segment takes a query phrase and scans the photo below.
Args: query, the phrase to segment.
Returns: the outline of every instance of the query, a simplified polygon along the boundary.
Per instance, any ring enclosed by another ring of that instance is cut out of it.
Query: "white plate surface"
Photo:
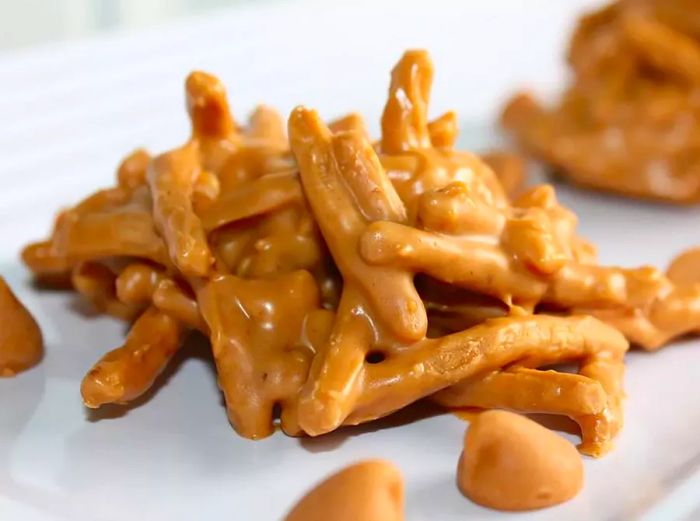
[[[699,519],[700,477],[700,341],[687,341],[652,355],[633,353],[628,358],[626,425],[613,453],[598,461],[586,459],[586,487],[576,499],[558,508],[521,515],[500,514],[470,504],[455,488],[454,473],[466,423],[447,414],[402,424],[397,420],[344,431],[315,440],[290,439],[279,433],[259,443],[238,438],[228,425],[205,346],[193,347],[160,381],[155,392],[131,408],[91,415],[81,405],[78,382],[103,351],[121,344],[125,326],[108,318],[86,316],[70,295],[34,291],[16,255],[23,242],[45,235],[55,210],[110,182],[118,159],[138,144],[160,151],[182,141],[187,133],[181,85],[186,72],[199,67],[219,74],[229,86],[232,107],[240,117],[261,100],[287,111],[299,102],[315,106],[328,117],[359,108],[376,129],[391,66],[405,47],[425,46],[432,51],[437,67],[433,112],[455,107],[465,122],[462,143],[479,149],[495,142],[487,123],[510,90],[525,83],[550,91],[563,82],[562,45],[576,13],[589,2],[530,1],[454,2],[435,0],[429,6],[412,2],[334,4],[315,2],[254,6],[209,15],[133,35],[117,34],[97,40],[0,56],[0,270],[42,324],[48,350],[43,364],[22,375],[0,382],[0,520],[276,520],[310,485],[328,473],[358,459],[378,456],[394,460],[406,475],[408,520]],[[678,251],[700,242],[700,210],[678,209],[580,193],[562,186],[560,198],[580,215],[582,233],[600,246],[603,261],[623,265],[664,264]]]

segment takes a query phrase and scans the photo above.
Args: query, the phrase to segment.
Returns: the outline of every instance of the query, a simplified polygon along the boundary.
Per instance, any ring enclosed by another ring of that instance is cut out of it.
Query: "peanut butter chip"
[[[13,293],[11,289],[2,277],[0,277],[0,376],[6,377],[13,376],[18,372],[25,370],[38,363],[43,354],[43,344],[41,332],[35,320],[29,312]]]
[[[499,510],[515,511],[530,510],[552,506],[570,500],[581,490],[583,483],[583,467],[581,459],[574,446],[563,438],[523,416],[504,411],[493,410],[480,414],[472,422],[465,436],[464,447],[458,466],[458,484],[462,492],[476,503]]]
[[[368,460],[347,467],[323,481],[304,496],[287,516],[284,521],[400,521],[404,519],[403,508],[403,480],[397,468],[391,463],[381,460]]]

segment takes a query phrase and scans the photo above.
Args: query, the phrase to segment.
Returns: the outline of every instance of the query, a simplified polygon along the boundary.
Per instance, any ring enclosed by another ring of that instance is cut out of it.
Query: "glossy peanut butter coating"
[[[493,150],[479,155],[481,159],[491,168],[503,187],[504,191],[512,198],[515,197],[521,193],[527,176],[527,167],[524,157],[516,153],[500,150]]]
[[[127,403],[147,391],[155,379],[180,346],[182,328],[176,320],[151,306],[134,323],[124,345],[108,353],[100,359],[84,378],[81,385],[81,393],[86,406],[96,408],[106,403]]]
[[[25,248],[24,261],[38,277],[70,275],[73,287],[98,309],[134,322],[125,344],[102,358],[83,381],[83,399],[89,406],[126,402],[147,391],[192,329],[209,337],[229,420],[240,435],[255,439],[270,435],[277,424],[288,434],[322,435],[339,427],[380,418],[427,396],[449,407],[475,406],[546,412],[571,416],[582,426],[581,451],[598,456],[608,450],[622,425],[623,359],[630,340],[652,349],[699,326],[697,287],[680,285],[652,268],[628,269],[598,266],[594,247],[576,234],[576,215],[560,205],[551,186],[533,187],[511,198],[492,169],[476,155],[454,149],[458,121],[452,111],[429,121],[432,62],[425,51],[408,51],[394,68],[379,141],[372,142],[360,115],[350,114],[326,124],[314,110],[298,106],[286,122],[269,107],[259,106],[245,125],[232,119],[222,82],[207,73],[195,72],[186,81],[186,99],[193,130],[188,142],[154,157],[138,149],[119,166],[116,186],[100,191],[58,215],[50,238]],[[578,375],[537,369],[558,362],[578,363]]]
[[[345,422],[357,423],[385,415],[407,404],[466,378],[470,374],[479,375],[490,363],[499,368],[526,358],[532,366],[545,365],[548,357],[576,359],[590,354],[590,364],[600,372],[594,375],[609,382],[610,408],[604,404],[585,421],[583,448],[592,454],[604,451],[621,424],[621,396],[622,358],[628,343],[615,331],[588,319],[525,316],[490,320],[478,326],[438,338],[426,338],[427,324],[425,309],[412,282],[419,266],[404,262],[415,253],[428,260],[433,256],[439,271],[427,272],[435,278],[458,285],[459,260],[447,252],[444,264],[438,261],[442,252],[416,251],[419,245],[414,243],[387,246],[375,240],[379,227],[394,227],[397,241],[410,239],[413,234],[427,233],[409,225],[408,213],[365,139],[357,132],[332,134],[313,111],[299,108],[290,116],[290,140],[298,161],[305,190],[325,238],[331,233],[338,237],[327,243],[344,279],[343,292],[328,346],[314,359],[309,380],[301,393],[298,421],[308,434],[326,433]],[[498,210],[494,208],[491,222],[478,221],[484,230],[497,229],[501,219]],[[445,250],[455,240],[446,235],[434,236],[429,245],[443,239]],[[380,352],[385,360],[377,364],[367,363],[368,354]],[[490,194],[475,175],[469,179],[483,190],[485,200],[492,201]],[[498,289],[498,270],[491,268],[490,287]],[[440,216],[440,205],[430,203],[427,208]],[[599,348],[609,363],[601,362],[596,353]],[[466,184],[455,184],[461,194],[467,192]],[[383,254],[393,255],[391,262],[379,261]],[[523,269],[523,287],[530,272]],[[513,295],[495,295],[511,302]],[[426,175],[422,182],[438,183]],[[503,287],[515,287],[508,278]],[[472,276],[485,280],[484,272]],[[487,293],[485,287],[469,287]],[[541,358],[531,350],[541,349]],[[505,277],[512,277],[510,271],[501,273]],[[377,277],[392,283],[378,283]],[[461,200],[454,205],[459,212]],[[549,348],[557,354],[547,355]],[[476,240],[472,252],[478,248]]]
[[[695,203],[700,201],[700,157],[697,146],[700,135],[700,37],[693,22],[700,18],[700,3],[680,0],[619,0],[606,7],[581,18],[570,42],[568,59],[572,72],[572,82],[554,107],[544,107],[529,93],[518,94],[507,104],[502,117],[503,124],[528,151],[577,184],[638,197],[658,199],[676,203]]]

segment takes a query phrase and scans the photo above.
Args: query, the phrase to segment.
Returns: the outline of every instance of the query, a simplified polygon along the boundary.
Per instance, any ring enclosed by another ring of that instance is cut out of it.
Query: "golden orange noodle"
[[[153,158],[143,150],[131,154],[119,167],[116,186],[94,194],[57,217],[50,239],[26,247],[22,257],[38,278],[71,278],[73,287],[102,311],[134,322],[124,345],[106,354],[84,378],[81,391],[87,406],[128,402],[147,391],[192,329],[209,336],[230,423],[243,436],[255,439],[271,435],[278,420],[285,433],[315,435],[382,417],[427,396],[449,407],[475,406],[570,415],[582,428],[581,452],[598,456],[608,450],[622,425],[623,359],[629,340],[651,350],[680,335],[700,329],[700,285],[678,285],[653,268],[627,269],[597,265],[594,247],[576,234],[576,216],[558,203],[552,186],[531,187],[511,199],[490,167],[475,155],[454,149],[457,127],[454,112],[429,121],[428,108],[433,70],[426,51],[408,51],[394,68],[379,141],[373,145],[360,117],[355,113],[326,124],[313,109],[297,107],[286,124],[273,109],[258,107],[245,127],[232,118],[222,83],[207,73],[193,72],[186,81],[187,105],[192,123],[192,136],[186,143]],[[537,369],[561,362],[577,363],[577,375]]]

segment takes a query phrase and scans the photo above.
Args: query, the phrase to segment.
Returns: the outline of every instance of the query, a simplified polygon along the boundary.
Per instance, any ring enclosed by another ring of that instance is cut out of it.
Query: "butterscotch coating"
[[[425,338],[426,329],[411,326],[423,322],[427,312],[414,295],[413,274],[421,269],[410,263],[416,258],[437,268],[424,270],[436,279],[483,292],[492,291],[500,285],[496,276],[485,277],[486,269],[504,275],[503,289],[511,293],[516,287],[526,292],[548,291],[547,284],[528,270],[512,273],[501,263],[493,263],[497,248],[482,241],[486,230],[503,228],[505,207],[489,206],[495,202],[488,191],[474,194],[477,207],[486,217],[463,212],[466,227],[480,231],[481,241],[454,241],[447,234],[436,234],[421,242],[420,234],[429,234],[411,226],[396,191],[363,135],[358,132],[331,133],[315,112],[299,106],[290,116],[289,131],[293,151],[300,166],[302,182],[313,212],[344,280],[343,292],[328,344],[315,357],[299,400],[299,423],[307,434],[316,435],[331,431],[344,423],[355,424],[381,417],[421,398],[473,376],[523,360],[530,367],[545,365],[555,359],[583,359],[580,374],[599,381],[607,394],[605,407],[595,412],[583,408],[579,421],[583,435],[582,451],[598,456],[606,452],[622,424],[622,357],[628,344],[617,331],[587,317],[516,316],[492,320],[445,337]],[[580,255],[578,242],[570,240],[576,222],[571,213],[555,204],[551,188],[545,187],[521,196],[519,220],[528,209],[545,224],[532,227],[532,239],[542,238],[544,227],[546,241],[530,243],[511,231],[510,240],[521,257],[534,250],[529,257],[539,264],[540,272],[557,272],[564,260]],[[619,281],[606,289],[588,274],[572,296],[559,285],[554,286],[560,293],[559,298],[580,298],[587,302],[614,297]],[[449,185],[446,198],[473,195],[467,184],[451,193]],[[373,365],[365,358],[374,351],[382,354],[386,360]],[[394,233],[389,241],[376,232],[382,228]],[[438,226],[450,220],[439,219],[439,210],[435,219],[423,219]],[[474,171],[474,186],[486,187]],[[480,247],[489,254],[474,255]],[[467,286],[472,280],[484,286]],[[542,281],[538,289],[533,280]],[[482,272],[474,268],[483,264]],[[552,402],[540,406],[552,407]]]
[[[228,159],[238,143],[238,126],[230,113],[225,87],[219,79],[208,73],[201,71],[193,71],[187,78],[185,85],[186,103],[187,109],[192,125],[192,141],[196,141],[201,148],[204,169],[217,171]]]
[[[164,279],[159,282],[152,295],[152,303],[155,307],[174,318],[183,324],[206,334],[208,333],[208,328],[201,315],[198,302],[190,292],[188,287],[171,279]]]
[[[84,380],[88,404],[123,403],[147,391],[191,328],[210,338],[229,421],[240,435],[257,440],[273,433],[277,423],[288,434],[320,435],[342,426],[375,420],[427,396],[447,406],[477,406],[561,414],[572,417],[581,427],[583,453],[599,456],[611,448],[623,422],[623,359],[629,339],[654,349],[678,335],[700,329],[700,289],[680,286],[657,270],[599,267],[594,247],[576,234],[576,216],[558,203],[552,186],[535,187],[513,198],[505,193],[497,175],[476,155],[454,150],[458,122],[454,112],[427,118],[433,66],[425,51],[408,51],[394,69],[379,142],[374,142],[358,114],[351,114],[326,125],[313,110],[298,108],[290,115],[288,140],[281,115],[266,107],[258,107],[246,125],[239,125],[230,113],[223,84],[212,75],[195,71],[185,85],[193,132],[188,142],[154,158],[140,150],[127,157],[119,169],[116,186],[96,193],[59,215],[51,237],[24,250],[24,259],[38,277],[72,277],[74,289],[105,312],[136,320],[124,346],[107,354]],[[578,374],[558,373],[544,368],[563,361],[578,362]]]
[[[120,187],[130,190],[136,189],[146,183],[146,171],[151,158],[147,151],[143,149],[137,149],[124,159],[117,169],[117,181]]]
[[[111,351],[101,358],[82,380],[81,392],[85,405],[91,408],[96,408],[108,403],[126,403],[146,392],[178,349],[182,338],[182,327],[175,319],[151,306],[138,318],[132,327],[124,346]]]
[[[598,457],[609,451],[623,424],[623,356],[629,346],[623,336],[613,328],[591,317],[555,317],[543,315],[525,316],[490,319],[479,325],[457,333],[423,341],[411,347],[413,352],[389,358],[383,363],[367,365],[364,376],[365,389],[355,406],[355,411],[345,422],[353,424],[377,418],[446,387],[453,386],[436,395],[440,402],[453,406],[474,406],[469,400],[470,382],[487,377],[494,369],[512,366],[541,367],[559,360],[581,360],[579,374],[585,378],[581,379],[573,375],[561,375],[556,385],[561,388],[575,388],[583,382],[583,388],[567,400],[577,411],[574,417],[581,427],[582,441],[579,449],[582,453]],[[528,378],[539,377],[538,388],[544,393],[535,398],[535,410],[566,414],[551,396],[552,381],[545,375],[533,371],[528,373]],[[517,406],[513,400],[505,403],[498,402],[496,390],[485,381],[485,398],[493,400],[492,404],[502,407]],[[599,391],[593,381],[599,382],[606,394],[604,407],[600,410]],[[510,391],[519,394],[523,392],[516,384]]]
[[[428,123],[428,110],[433,78],[433,63],[426,50],[407,50],[392,70],[388,98],[381,120],[382,138],[377,147],[383,168],[405,206],[409,223],[415,222],[421,197],[452,183],[463,183],[472,194],[483,203],[500,207],[507,201],[503,188],[492,171],[476,155],[463,151],[457,151],[452,148],[457,136],[456,115],[452,112],[445,113],[432,122]]]
[[[189,142],[183,147],[158,156],[151,162],[147,176],[153,201],[154,222],[159,233],[165,240],[172,263],[186,276],[202,277],[208,275],[213,259],[200,218],[193,209],[192,196],[195,184],[201,173],[199,146],[197,142]]]
[[[516,304],[531,311],[539,303],[576,313],[592,314],[622,329],[629,340],[646,349],[657,349],[675,337],[698,329],[700,297],[696,288],[678,288],[658,270],[650,267],[632,268],[605,267],[595,264],[594,250],[576,234],[576,218],[569,210],[558,204],[553,188],[546,185],[532,188],[515,200],[510,207],[498,208],[486,203],[464,184],[457,182],[423,195],[418,214],[420,227],[387,221],[371,223],[363,233],[359,245],[361,255],[368,264],[379,267],[393,266],[424,274],[470,291],[491,296],[509,305]]]
[[[288,147],[285,122],[283,118],[274,108],[264,105],[258,105],[250,116],[248,126],[244,131],[245,135],[250,139],[258,140],[266,146],[277,147],[281,150],[287,151]]]
[[[524,157],[516,153],[500,150],[493,150],[480,155],[481,159],[491,168],[502,185],[504,190],[509,196],[513,197],[519,194],[523,187],[526,177],[526,165]]]
[[[96,311],[104,313],[129,321],[139,314],[144,307],[119,300],[116,293],[116,285],[117,277],[109,267],[99,262],[93,261],[85,261],[77,264],[72,270],[71,279],[73,288],[89,302]]]
[[[309,344],[309,329],[317,325],[311,318],[314,311],[320,311],[319,290],[313,278],[307,271],[298,271],[269,280],[247,280],[231,275],[219,276],[205,284],[197,293],[197,299],[209,330],[219,381],[226,403],[229,419],[236,431],[247,438],[260,439],[274,432],[273,415],[275,403],[281,407],[281,427],[290,434],[297,434],[296,409],[299,391],[308,373],[308,369],[315,346]]]
[[[147,259],[159,264],[168,265],[169,261],[163,242],[157,233],[152,213],[151,196],[146,186],[140,186],[132,190],[120,187],[101,190],[91,195],[72,208],[58,214],[50,240],[32,244],[23,250],[23,260],[37,275],[50,274],[69,270],[80,262],[123,256]]]
[[[402,521],[404,517],[404,500],[403,479],[399,471],[392,463],[382,460],[367,460],[349,466],[327,478],[306,494],[285,518],[286,521]]]
[[[28,369],[40,361],[43,355],[43,341],[41,332],[37,323],[31,314],[17,298],[3,277],[0,277],[0,377],[14,376],[18,372]]]
[[[133,263],[126,266],[121,272],[114,282],[114,290],[118,299],[122,302],[128,304],[150,304],[154,291],[164,276],[163,272],[145,263]]]
[[[471,422],[464,439],[464,448],[458,464],[457,479],[460,490],[473,501],[487,507],[508,511],[522,511],[548,507],[567,501],[576,496],[583,486],[584,471],[581,457],[571,443],[526,417],[506,411],[492,410],[480,414]]]
[[[359,248],[364,261],[375,267],[397,267],[424,274],[470,291],[499,299],[508,306],[515,304],[531,312],[538,303],[578,313],[591,313],[622,329],[631,341],[647,349],[656,349],[678,335],[697,330],[699,320],[695,310],[700,302],[695,291],[678,291],[665,279],[660,271],[645,267],[637,269],[598,266],[594,248],[576,234],[577,217],[558,203],[553,188],[546,185],[531,188],[509,203],[492,171],[477,158],[444,148],[448,140],[440,139],[436,127],[456,132],[456,126],[434,125],[434,136],[427,122],[427,110],[432,74],[432,64],[426,52],[408,51],[392,71],[389,99],[382,118],[381,162],[397,193],[405,204],[409,218],[407,224],[395,218],[371,223],[360,237]],[[522,125],[538,107],[528,97],[521,97],[506,114],[512,125]],[[436,147],[434,141],[440,141],[442,148]]]
[[[547,371],[515,366],[511,368],[495,371],[488,375],[465,380],[459,384],[433,396],[433,400],[449,407],[476,407],[484,409],[506,408],[523,412],[557,414],[572,416],[600,414],[606,408],[607,394],[600,382],[582,375],[558,372],[551,370]]]

